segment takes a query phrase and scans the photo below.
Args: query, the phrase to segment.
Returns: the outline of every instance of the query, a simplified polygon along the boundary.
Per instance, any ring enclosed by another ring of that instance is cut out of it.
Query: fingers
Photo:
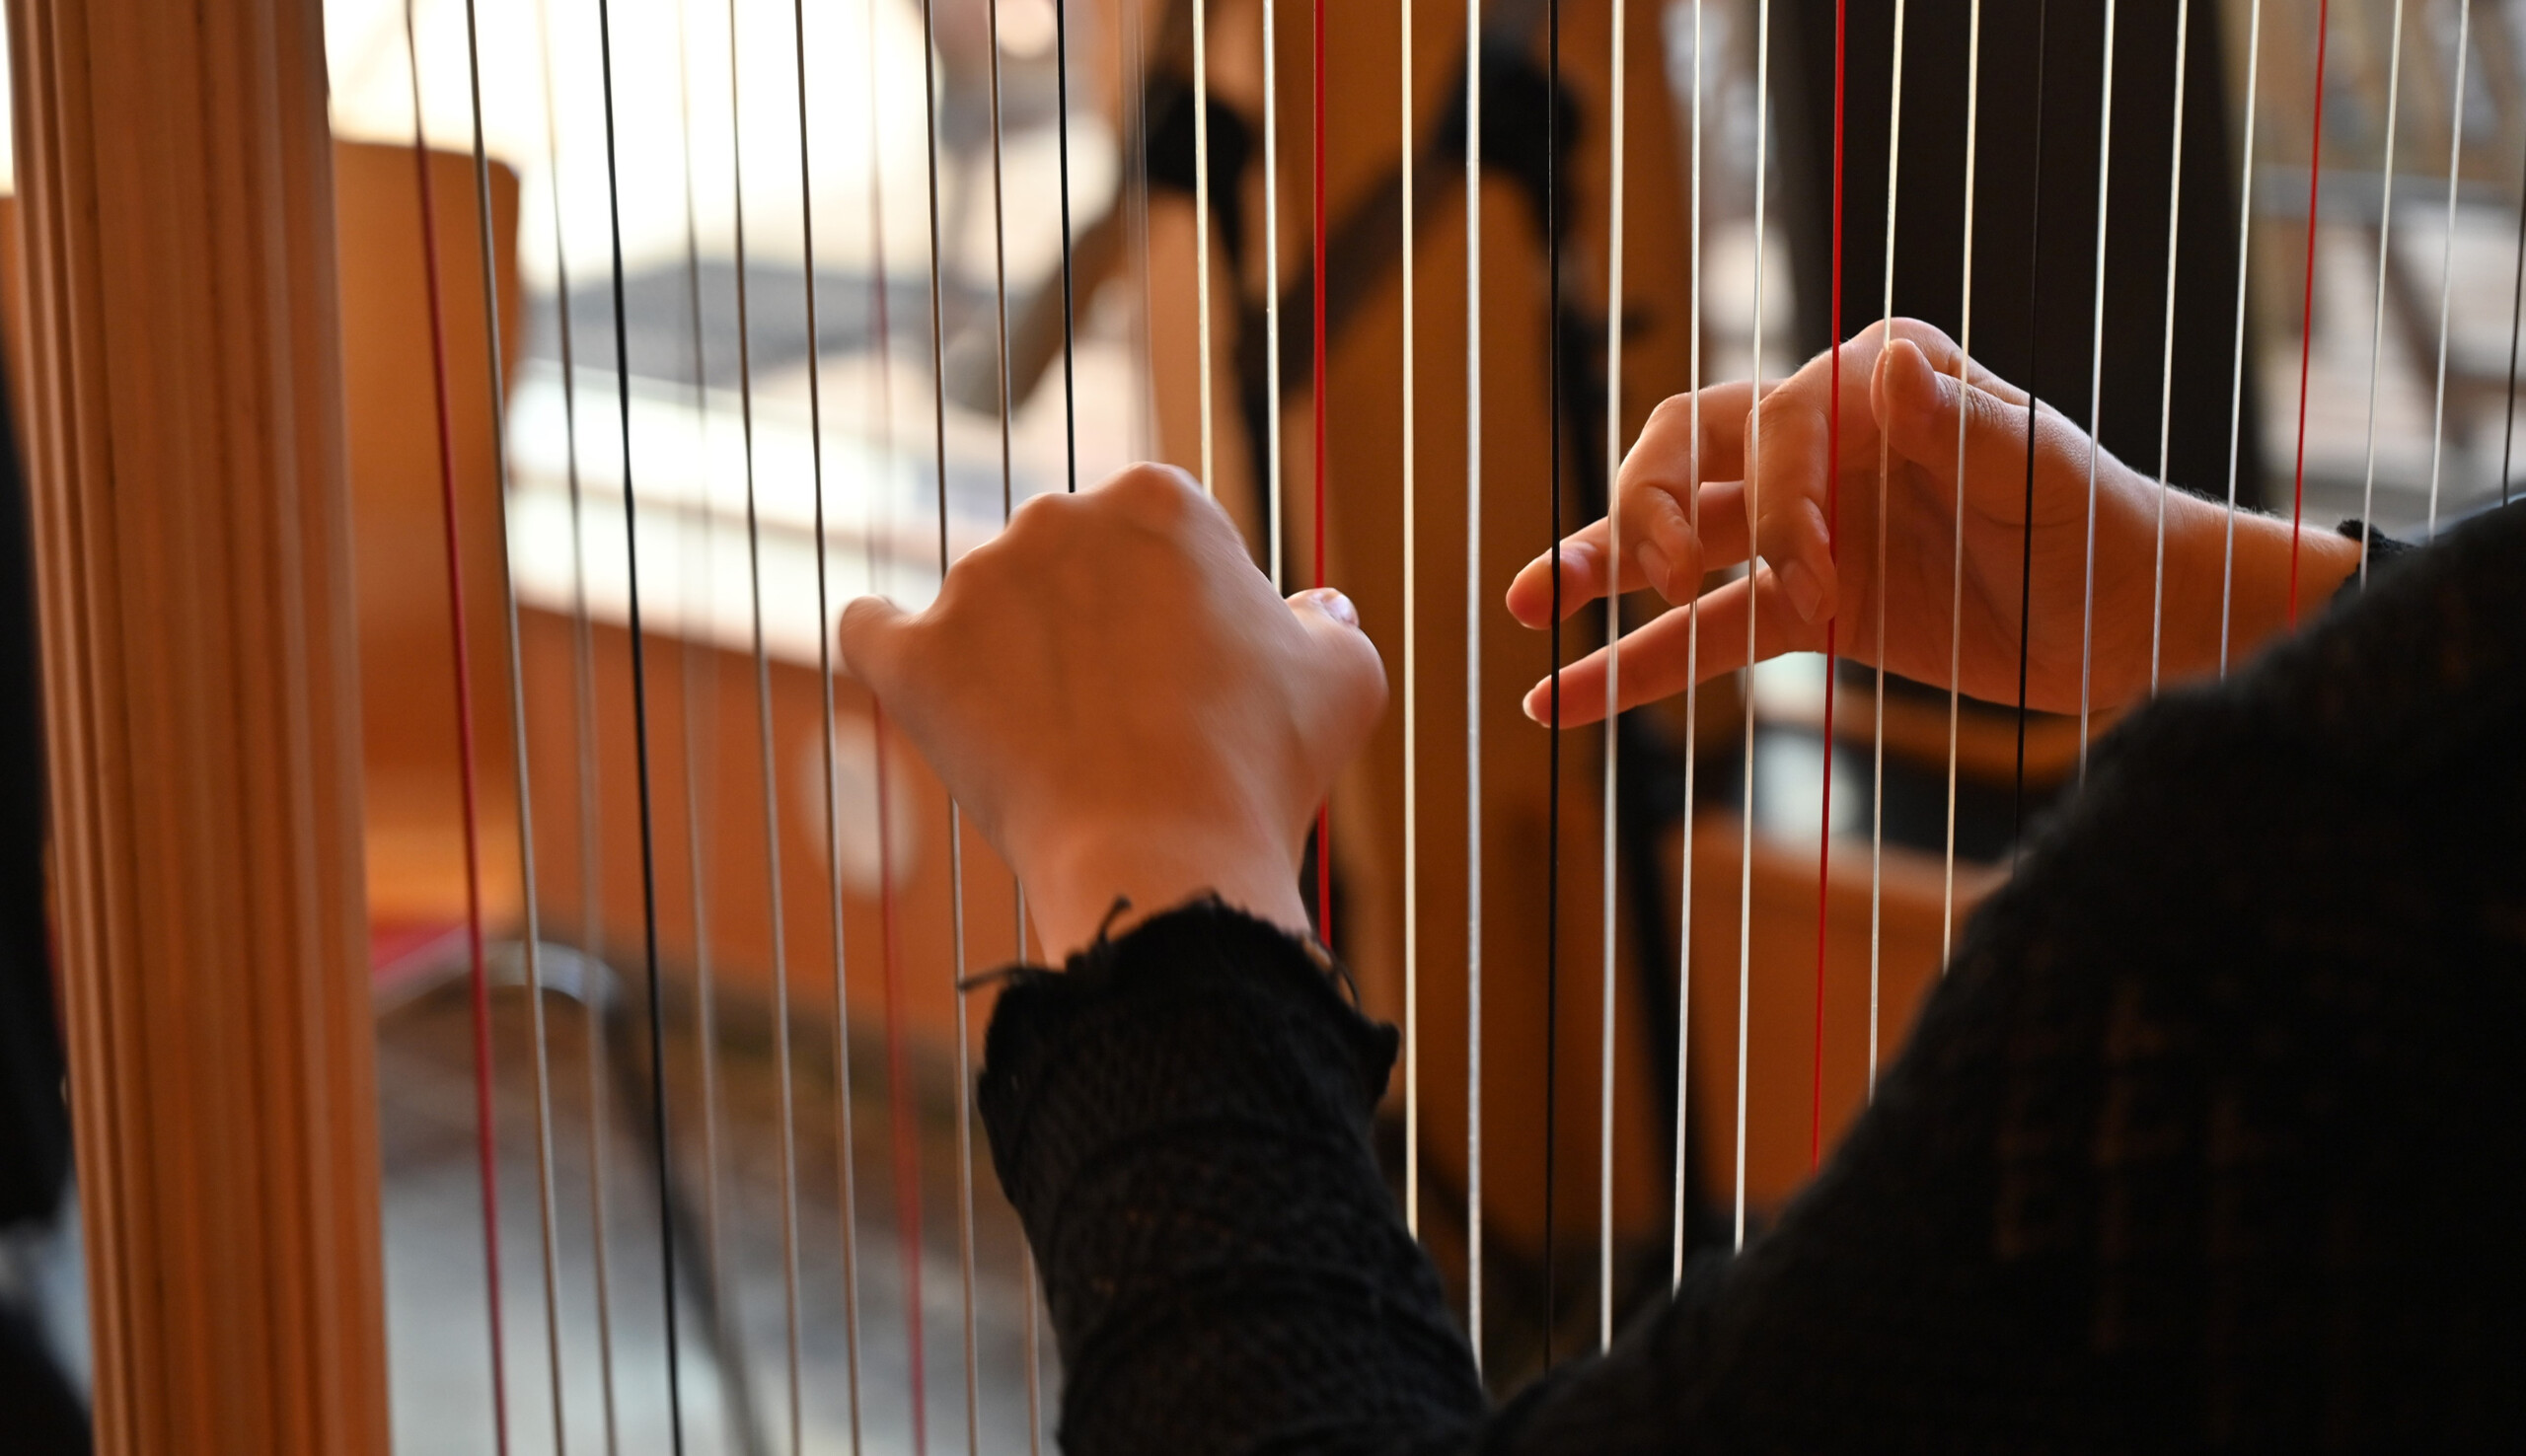
[[[893,695],[901,686],[909,615],[881,597],[861,596],[848,603],[842,615],[839,629],[839,643],[846,671],[870,689],[881,701]]]
[[[1600,520],[1564,539],[1560,545],[1561,615],[1565,618],[1585,605],[1612,592],[1636,590],[1641,584],[1639,567],[1632,562],[1616,563],[1610,555],[1608,522]],[[1549,626],[1554,603],[1552,592],[1554,553],[1548,550],[1530,561],[1512,581],[1505,599],[1512,618],[1530,628]]]
[[[1742,577],[1703,598],[1690,610],[1672,610],[1624,636],[1620,644],[1619,706],[1625,709],[1681,692],[1688,685],[1740,670],[1746,665],[1747,584]],[[1822,646],[1822,630],[1793,617],[1775,573],[1762,571],[1753,600],[1756,660]],[[1564,729],[1600,722],[1605,715],[1609,673],[1606,649],[1601,648],[1562,670],[1559,723]],[[1529,718],[1542,724],[1551,721],[1551,681],[1548,677],[1530,689],[1522,705]]]
[[[1742,482],[1726,481],[1702,486],[1700,535],[1692,535],[1690,515],[1662,491],[1643,492],[1651,506],[1626,501],[1622,545],[1623,562],[1611,590],[1627,593],[1649,587],[1673,604],[1688,600],[1700,587],[1705,570],[1741,563],[1748,552]],[[1561,617],[1565,619],[1607,594],[1611,576],[1610,528],[1601,519],[1563,541]],[[1550,626],[1552,554],[1548,550],[1530,561],[1512,582],[1505,601],[1514,619],[1530,629]],[[1684,535],[1685,549],[1672,557],[1634,528],[1632,511],[1675,510]]]

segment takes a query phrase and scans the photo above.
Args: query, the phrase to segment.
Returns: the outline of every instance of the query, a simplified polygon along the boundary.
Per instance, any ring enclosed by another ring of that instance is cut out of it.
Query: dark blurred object
[[[0,366],[0,1235],[50,1224],[59,1215],[71,1171],[71,1136],[64,1092],[65,1062],[54,1003],[45,905],[44,789],[37,642],[27,496],[5,366]],[[24,1456],[71,1456],[91,1449],[85,1405],[47,1347],[34,1311],[0,1298],[0,1445]]]
[[[6,1430],[6,1448],[23,1456],[67,1456],[91,1449],[87,1418],[81,1399],[51,1357],[34,1321],[21,1312],[0,1304],[0,1430]]]
[[[58,1206],[70,1172],[70,1129],[63,1093],[64,1062],[53,997],[44,904],[43,837],[43,771],[36,622],[26,495],[12,409],[0,409],[0,1227],[49,1220]],[[0,400],[8,400],[4,381],[0,381]]]

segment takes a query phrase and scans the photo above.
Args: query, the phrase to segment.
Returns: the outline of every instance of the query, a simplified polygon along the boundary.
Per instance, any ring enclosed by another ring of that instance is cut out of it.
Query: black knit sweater
[[[1369,1130],[1395,1038],[1358,1015],[1297,941],[1212,905],[1163,915],[1053,972],[1020,971],[994,1018],[981,1096],[999,1170],[1038,1254],[1069,1375],[1062,1439],[1071,1453],[1332,1452],[2526,1450],[2526,509],[2501,512],[2380,573],[2369,591],[2225,684],[2170,694],[2100,746],[2086,789],[1974,919],[1870,1110],[1770,1233],[1732,1261],[1710,1261],[1603,1356],[1567,1365],[1499,1411],[1489,1408],[1434,1272],[1407,1235],[1374,1162]]]

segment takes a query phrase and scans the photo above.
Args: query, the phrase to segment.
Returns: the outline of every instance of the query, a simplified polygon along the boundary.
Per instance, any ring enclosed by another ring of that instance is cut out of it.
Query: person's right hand
[[[1563,543],[1564,616],[1612,590],[1655,589],[1672,604],[1693,600],[1706,571],[1759,556],[1766,568],[1700,598],[1697,675],[1704,680],[1746,665],[1747,604],[1754,610],[1755,658],[1825,647],[1827,623],[1838,623],[1834,650],[1913,679],[2004,703],[2018,698],[2021,622],[2029,624],[2027,702],[2039,710],[2077,711],[2085,673],[2096,708],[2126,702],[2148,689],[2155,627],[2168,679],[2216,665],[2229,516],[2222,505],[2159,486],[2099,448],[2094,454],[2093,602],[2089,598],[2091,438],[2047,406],[2037,409],[2030,536],[2027,394],[1974,363],[1960,383],[1961,351],[1933,326],[1902,319],[1844,343],[1838,459],[1828,459],[1831,352],[1820,356],[1760,398],[1744,382],[1701,391],[1701,460],[1695,462],[1691,396],[1661,404],[1625,461],[1617,487],[1624,560],[1609,562],[1607,523],[1599,521]],[[2239,654],[2287,622],[2290,523],[2239,512],[2230,619],[2232,650]],[[1680,692],[1687,678],[1687,614],[1674,610],[1625,637],[1620,685],[1623,707]],[[2357,564],[2357,545],[2326,530],[2303,535],[2301,602],[2319,604]],[[1602,717],[1606,667],[1602,650],[1563,671],[1561,722],[1570,727]],[[1526,566],[1509,592],[1511,612],[1529,627],[1549,624],[1550,556]],[[1840,519],[1827,546],[1827,491],[1838,485]],[[2164,607],[2159,604],[2159,509],[2164,508]],[[1953,638],[1961,548],[1963,642]],[[1751,521],[1744,478],[1758,442]],[[1527,710],[1544,718],[1548,689],[1538,683]],[[1965,481],[1959,534],[1960,415]],[[2035,590],[2020,602],[2030,557]]]
[[[1296,875],[1316,807],[1372,730],[1385,700],[1382,665],[1346,600],[1334,592],[1304,592],[1285,603],[1253,564],[1227,516],[1178,470],[1140,465],[1081,494],[1037,496],[1019,508],[1007,529],[955,563],[930,607],[910,615],[873,596],[853,601],[839,633],[847,669],[867,685],[1021,881],[1046,950],[1057,960],[1088,943],[1120,896],[1152,914],[1207,892],[1299,935],[1308,930]]]

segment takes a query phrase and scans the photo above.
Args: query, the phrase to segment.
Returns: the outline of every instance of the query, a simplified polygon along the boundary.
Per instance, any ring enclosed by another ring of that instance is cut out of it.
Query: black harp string
[[[1551,589],[1549,643],[1547,825],[1546,853],[1546,983],[1543,1197],[1544,1368],[1553,1366],[1556,1300],[1554,1199],[1557,1152],[1557,1101],[1561,784],[1562,534],[1562,402],[1561,275],[1559,125],[1561,70],[1561,0],[1549,0],[1544,228],[1547,262],[1548,401]]]
[[[735,0],[728,0],[730,143],[739,394],[744,462],[751,641],[755,679],[761,791],[765,817],[766,881],[773,958],[773,1023],[780,1145],[780,1225],[789,1450],[795,1456],[803,1451],[803,1391],[794,1089],[785,906],[769,658],[766,641],[751,347],[751,322],[743,160],[741,48]],[[722,1290],[720,1308],[733,1309],[733,1290]],[[821,587],[821,536],[819,532],[819,578]],[[810,359],[815,345],[810,329]]]
[[[586,524],[576,434],[575,338],[561,206],[557,112],[554,97],[550,0],[538,0],[549,201],[552,215],[566,480],[572,555],[573,728],[578,769],[580,958],[592,1263],[605,1452],[619,1456],[620,1438],[612,1332],[612,1278],[607,1204],[607,1032],[603,997],[590,975],[603,940],[600,803],[597,789],[593,628],[587,601]]]
[[[646,1006],[651,1044],[651,1116],[658,1201],[668,1405],[672,1452],[684,1456],[685,1438],[680,1386],[681,1361],[669,1114],[665,1071],[664,1011],[660,978],[654,809],[651,779],[646,669],[638,581],[637,501],[633,466],[618,131],[616,117],[610,0],[597,0],[602,91],[605,119],[612,301],[628,577],[629,626],[639,826]]]
[[[502,602],[519,812],[522,898],[525,926],[523,957],[531,1030],[539,1224],[547,1330],[547,1349],[556,1452],[566,1451],[557,1206],[549,1051],[544,998],[539,892],[519,614],[514,573],[502,571]],[[495,469],[494,514],[504,546],[508,538],[508,492],[511,476],[506,432],[506,374],[487,156],[484,140],[478,18],[475,0],[466,0],[465,10],[478,241],[483,275],[489,406]]]
[[[2037,358],[2041,343],[2040,312],[2042,267],[2043,116],[2048,27],[2048,0],[2038,0],[2036,60],[2033,103],[2033,164],[2029,176],[2031,219],[2029,253],[2026,459],[2023,503],[2017,706],[2011,846],[2012,861],[2022,852],[2025,813],[2031,626],[2032,551],[2040,397]]]

